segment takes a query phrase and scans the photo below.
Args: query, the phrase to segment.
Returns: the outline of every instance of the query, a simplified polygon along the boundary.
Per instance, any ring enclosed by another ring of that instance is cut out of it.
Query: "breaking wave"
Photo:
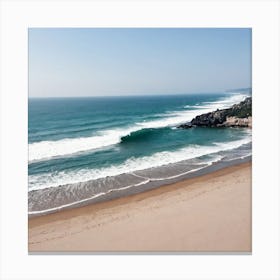
[[[82,169],[75,171],[66,171],[42,174],[40,175],[29,175],[29,191],[34,190],[60,186],[68,184],[72,184],[102,178],[109,176],[115,176],[121,174],[165,165],[199,157],[202,156],[228,150],[230,150],[251,142],[251,135],[248,134],[248,136],[242,139],[225,143],[214,143],[214,145],[209,146],[197,145],[193,145],[173,151],[167,151],[155,153],[149,156],[140,157],[140,158],[131,157],[121,164],[111,166],[97,169]]]
[[[51,158],[60,157],[77,154],[82,152],[86,152],[117,144],[123,141],[128,141],[129,137],[144,137],[149,133],[153,133],[156,128],[173,127],[181,123],[189,121],[196,116],[213,110],[227,108],[232,105],[243,101],[246,96],[245,94],[234,94],[219,101],[211,102],[207,102],[193,106],[187,105],[183,107],[188,110],[169,112],[161,116],[163,118],[146,121],[136,123],[132,126],[112,129],[97,132],[96,135],[90,137],[70,138],[66,138],[54,141],[42,141],[29,144],[29,162],[48,160]]]

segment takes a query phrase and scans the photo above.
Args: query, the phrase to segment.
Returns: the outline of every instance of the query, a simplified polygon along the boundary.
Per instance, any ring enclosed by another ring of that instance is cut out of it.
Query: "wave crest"
[[[132,132],[129,134],[125,136],[121,137],[121,143],[140,142],[151,137],[156,136],[159,132],[160,131],[165,130],[165,128],[145,128]]]

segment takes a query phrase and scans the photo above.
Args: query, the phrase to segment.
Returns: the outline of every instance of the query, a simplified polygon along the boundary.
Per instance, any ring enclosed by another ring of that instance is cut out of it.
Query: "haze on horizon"
[[[243,88],[251,87],[251,28],[246,28],[29,28],[29,97],[57,97],[102,96],[168,94],[214,92],[222,92],[228,89]]]

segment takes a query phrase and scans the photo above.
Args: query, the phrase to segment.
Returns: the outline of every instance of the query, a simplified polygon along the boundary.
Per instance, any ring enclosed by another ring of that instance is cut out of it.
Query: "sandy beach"
[[[216,172],[180,182],[142,193],[105,202],[29,219],[29,252],[105,252],[146,252],[150,251],[159,252],[251,252],[251,162],[225,168]]]

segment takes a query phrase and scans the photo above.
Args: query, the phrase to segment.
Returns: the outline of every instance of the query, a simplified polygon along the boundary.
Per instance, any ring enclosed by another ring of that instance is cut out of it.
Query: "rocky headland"
[[[184,124],[179,125],[178,128],[186,128],[184,129],[195,127],[247,127],[252,128],[252,97],[247,97],[246,99],[238,104],[236,104],[231,107],[227,109],[220,110],[218,109],[215,111],[196,116],[192,121]]]

